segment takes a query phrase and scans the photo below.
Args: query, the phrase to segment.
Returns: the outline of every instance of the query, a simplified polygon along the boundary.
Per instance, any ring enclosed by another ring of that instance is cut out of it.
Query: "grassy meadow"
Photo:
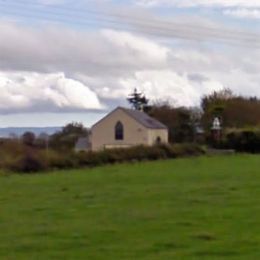
[[[235,155],[233,156],[203,157],[107,166],[90,169],[53,172],[48,174],[22,175],[10,175],[2,173],[0,177],[0,259],[94,259],[143,259],[147,260],[164,259],[260,259],[260,155]]]

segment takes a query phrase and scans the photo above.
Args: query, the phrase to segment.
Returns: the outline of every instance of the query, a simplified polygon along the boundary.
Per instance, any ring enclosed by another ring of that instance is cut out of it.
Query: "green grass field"
[[[0,259],[97,259],[166,259],[260,259],[260,156],[245,155],[221,157],[206,157],[109,166],[86,170],[78,170],[36,175],[0,175]]]

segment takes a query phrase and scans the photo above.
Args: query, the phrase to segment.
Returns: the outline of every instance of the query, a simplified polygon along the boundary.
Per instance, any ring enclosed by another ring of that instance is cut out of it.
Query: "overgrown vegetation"
[[[96,152],[84,152],[76,153],[72,150],[67,150],[67,152],[61,152],[60,150],[50,149],[40,149],[37,147],[29,146],[22,143],[13,143],[13,141],[5,141],[0,145],[0,149],[6,155],[0,158],[1,167],[7,170],[18,172],[23,172],[27,173],[41,171],[45,171],[49,169],[64,169],[84,167],[92,167],[107,164],[138,161],[155,160],[200,155],[204,153],[204,151],[199,145],[193,144],[162,145],[150,147],[142,146],[138,146],[126,149],[112,149]]]
[[[222,148],[235,149],[236,151],[243,152],[256,153],[260,153],[260,130],[246,129],[238,129],[240,130],[234,129],[236,130],[231,130],[227,131],[221,142],[216,145],[220,147],[218,148]]]
[[[84,127],[81,123],[74,122],[67,124],[64,128],[63,126],[62,130],[56,133],[49,138],[49,145],[52,149],[61,151],[65,152],[70,151],[74,148],[76,142],[79,137],[88,137],[89,135],[89,130]]]

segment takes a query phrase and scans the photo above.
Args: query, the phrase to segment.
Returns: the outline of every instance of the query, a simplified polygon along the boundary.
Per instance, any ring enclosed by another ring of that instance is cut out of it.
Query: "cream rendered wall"
[[[101,150],[106,148],[121,147],[126,147],[143,144],[144,145],[149,145],[148,129],[136,121],[119,108],[103,119],[91,128],[92,135],[91,133],[92,150],[96,151],[97,150]],[[124,127],[124,140],[115,140],[115,126],[118,121],[122,123]]]
[[[161,143],[168,143],[168,130],[166,129],[148,129],[148,145],[152,145],[156,144],[156,141],[159,136],[161,140]]]

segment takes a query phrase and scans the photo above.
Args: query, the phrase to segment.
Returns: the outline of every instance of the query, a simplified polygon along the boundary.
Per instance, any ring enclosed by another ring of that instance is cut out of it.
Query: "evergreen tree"
[[[130,94],[127,99],[129,103],[130,103],[133,108],[133,109],[141,111],[147,106],[149,100],[147,99],[143,93],[137,91],[137,89],[135,88],[133,93]]]

